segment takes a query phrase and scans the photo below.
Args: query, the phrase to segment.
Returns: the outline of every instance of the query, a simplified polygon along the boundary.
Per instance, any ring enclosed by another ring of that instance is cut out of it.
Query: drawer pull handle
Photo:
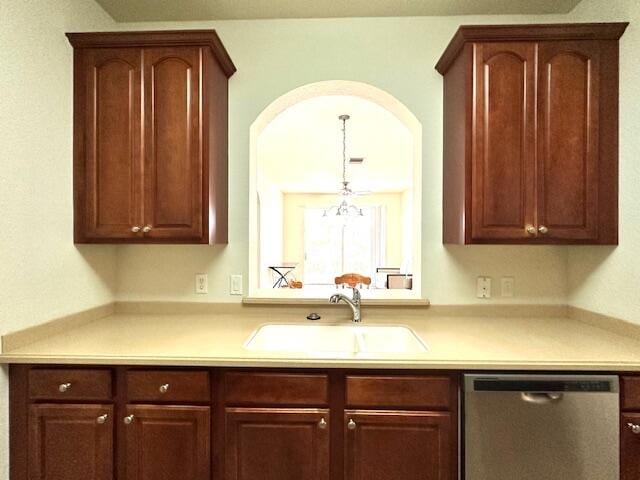
[[[169,384],[164,384],[159,387],[159,392],[163,394],[167,393],[167,392],[169,389]]]
[[[355,430],[356,428],[356,422],[352,419],[350,419],[347,425],[347,428],[350,430]]]
[[[627,427],[630,429],[633,434],[640,434],[640,425],[632,423],[627,423]]]
[[[548,227],[544,226],[546,225],[541,225],[538,229],[539,232],[544,235],[545,233],[546,235],[549,231]]]
[[[99,424],[105,424],[107,420],[108,416],[107,414],[104,414],[97,417],[96,422]]]
[[[148,233],[152,230],[152,226],[150,225],[145,225],[142,229],[142,230],[144,233]]]
[[[58,386],[58,389],[60,393],[64,393],[68,391],[71,387],[71,383],[63,383]]]
[[[537,231],[535,227],[533,225],[529,224],[525,227],[527,233],[530,235],[535,235]]]
[[[124,418],[123,423],[124,421],[124,424],[128,425],[132,424],[134,417],[134,415],[132,414],[125,417]]]
[[[318,423],[318,427],[321,429],[326,429],[327,427],[327,423],[325,419],[323,417]]]
[[[135,233],[139,233],[141,231],[141,227],[139,226],[133,226],[131,229],[132,232]]]

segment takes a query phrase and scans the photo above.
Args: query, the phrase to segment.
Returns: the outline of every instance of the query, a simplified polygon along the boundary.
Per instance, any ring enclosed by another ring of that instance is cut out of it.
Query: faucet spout
[[[355,288],[353,288],[353,298],[351,299],[343,294],[333,294],[329,299],[329,303],[336,304],[342,301],[350,307],[352,311],[352,320],[355,324],[361,322],[361,297],[359,291]]]

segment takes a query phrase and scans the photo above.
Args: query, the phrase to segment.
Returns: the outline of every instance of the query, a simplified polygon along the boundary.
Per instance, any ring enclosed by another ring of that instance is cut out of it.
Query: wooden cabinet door
[[[345,412],[345,480],[451,480],[455,478],[457,451],[453,433],[454,427],[449,413],[440,412],[376,411],[354,410]]]
[[[122,450],[126,454],[125,480],[210,480],[210,460],[211,456],[210,435],[211,430],[210,419],[210,408],[202,406],[171,406],[138,405],[126,407],[126,413],[131,422],[124,425],[125,446]]]
[[[112,405],[83,405],[37,404],[31,406],[29,411],[28,480],[113,480],[113,409]]]
[[[203,195],[203,143],[201,109],[202,64],[201,49],[193,47],[145,48],[143,62],[145,83],[144,94],[145,147],[144,180],[144,224],[150,228],[144,237],[160,239],[197,239],[203,236],[203,204],[207,203]]]
[[[599,41],[583,41],[565,42],[542,42],[539,47],[538,88],[538,225],[542,235],[551,239],[574,240],[597,240],[598,229],[599,87],[600,66]]]
[[[329,411],[325,409],[267,409],[227,408],[226,413],[226,480],[329,480]]]
[[[621,413],[621,420],[620,456],[621,466],[621,473],[620,480],[640,480],[640,434],[634,434],[628,424],[636,425],[640,425],[640,413]]]
[[[80,121],[78,116],[84,114],[85,131],[79,136],[84,154],[77,155],[75,174],[83,177],[76,180],[76,215],[82,216],[80,237],[88,239],[125,239],[138,237],[131,229],[141,221],[141,50],[134,48],[100,48],[84,50],[81,54],[83,61],[76,64],[84,86],[84,96],[76,95],[76,121]]]
[[[535,224],[535,43],[486,43],[474,45],[474,67],[475,71],[474,100],[474,123],[472,160],[472,239],[481,241],[526,239],[531,236],[526,226]]]

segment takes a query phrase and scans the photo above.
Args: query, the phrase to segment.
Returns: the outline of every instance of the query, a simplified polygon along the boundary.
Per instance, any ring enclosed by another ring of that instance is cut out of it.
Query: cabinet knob
[[[132,424],[134,417],[134,415],[132,414],[127,416],[123,419],[124,424],[128,425]]]
[[[352,419],[350,419],[347,425],[347,428],[350,430],[355,430],[356,428],[356,422]]]
[[[107,414],[104,414],[97,417],[96,421],[98,424],[102,424],[106,423],[108,416]]]
[[[133,233],[137,233],[141,231],[141,227],[139,226],[133,226],[131,229],[131,230]]]
[[[640,434],[640,425],[632,423],[627,423],[627,427],[630,429],[633,434]]]
[[[323,417],[318,423],[318,427],[321,429],[326,429],[327,427],[327,423],[325,419]]]
[[[529,224],[528,226],[527,224],[525,228],[527,233],[531,235],[535,235],[537,231],[535,227],[534,226]]]
[[[152,230],[152,226],[150,225],[145,225],[142,229],[142,230],[144,233],[148,233]]]
[[[538,229],[539,232],[544,235],[545,234],[547,234],[549,230],[548,229],[545,225],[541,225]]]
[[[60,393],[64,393],[68,391],[71,387],[71,383],[63,383],[58,386],[58,389]]]
[[[169,384],[164,384],[159,387],[159,392],[163,394],[166,393],[169,389]]]

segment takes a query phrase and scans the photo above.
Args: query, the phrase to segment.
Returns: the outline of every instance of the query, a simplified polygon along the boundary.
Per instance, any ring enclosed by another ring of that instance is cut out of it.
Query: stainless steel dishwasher
[[[619,480],[619,398],[618,377],[605,375],[520,375],[478,374],[464,376],[464,440],[465,480]]]

